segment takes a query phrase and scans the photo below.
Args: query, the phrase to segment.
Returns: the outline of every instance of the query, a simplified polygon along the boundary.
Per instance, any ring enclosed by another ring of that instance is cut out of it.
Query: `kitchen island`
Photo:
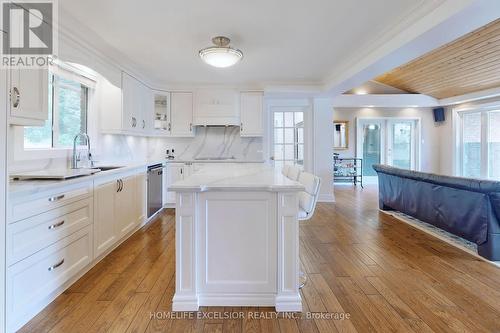
[[[288,179],[275,169],[264,166],[214,166],[203,169],[184,180],[174,184],[171,188],[176,194],[176,290],[173,299],[172,311],[196,311],[201,306],[274,306],[278,312],[302,310],[302,303],[298,287],[299,264],[298,209],[298,194],[305,189],[300,183]]]

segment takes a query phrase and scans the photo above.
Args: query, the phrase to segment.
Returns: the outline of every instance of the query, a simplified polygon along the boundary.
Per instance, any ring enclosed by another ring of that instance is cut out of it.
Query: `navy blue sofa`
[[[400,169],[382,165],[373,166],[379,177],[379,207],[383,210],[396,210],[438,227],[477,244],[479,254],[487,259],[495,261],[500,261],[500,182],[484,180],[444,176]]]

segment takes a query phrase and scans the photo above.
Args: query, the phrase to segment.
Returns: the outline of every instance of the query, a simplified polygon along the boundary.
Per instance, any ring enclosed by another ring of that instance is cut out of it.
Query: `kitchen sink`
[[[123,168],[123,166],[98,166],[94,168],[99,169],[102,171],[106,171],[113,170],[121,168]]]

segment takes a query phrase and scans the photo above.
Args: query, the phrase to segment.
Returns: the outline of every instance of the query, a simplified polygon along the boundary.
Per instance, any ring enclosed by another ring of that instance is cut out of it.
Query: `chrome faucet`
[[[72,168],[73,169],[77,169],[79,168],[78,163],[80,160],[80,154],[77,155],[76,150],[77,143],[78,139],[82,137],[85,138],[85,143],[87,147],[87,153],[88,159],[92,165],[89,167],[93,167],[93,164],[91,152],[90,137],[85,133],[80,133],[75,136],[73,144]]]

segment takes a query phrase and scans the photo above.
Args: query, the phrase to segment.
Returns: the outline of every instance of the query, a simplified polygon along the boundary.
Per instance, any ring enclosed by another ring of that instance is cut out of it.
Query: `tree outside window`
[[[52,74],[49,77],[49,116],[43,127],[26,127],[24,134],[24,149],[68,148],[72,146],[74,137],[79,133],[87,131],[88,91],[88,87],[78,82]]]

